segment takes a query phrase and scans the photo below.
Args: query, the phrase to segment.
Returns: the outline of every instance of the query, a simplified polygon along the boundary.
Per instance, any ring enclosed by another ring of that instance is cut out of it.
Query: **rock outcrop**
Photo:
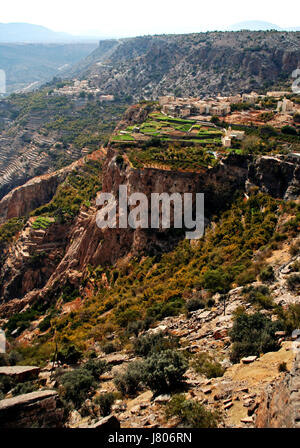
[[[259,428],[300,428],[300,356],[298,352],[296,357],[292,371],[286,374],[284,378],[279,382],[274,382],[268,385],[262,397],[261,402],[257,410],[256,417],[255,426]]]
[[[62,404],[59,399],[57,392],[52,390],[45,390],[17,396],[0,401],[0,426],[2,429],[11,428],[29,428],[33,427],[54,428],[59,428],[63,427],[64,421],[64,410]]]

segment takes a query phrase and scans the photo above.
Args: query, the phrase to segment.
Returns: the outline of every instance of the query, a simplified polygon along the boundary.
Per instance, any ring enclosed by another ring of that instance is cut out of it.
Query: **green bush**
[[[138,390],[140,390],[142,386],[142,382],[144,373],[144,363],[139,361],[135,361],[130,363],[124,373],[120,373],[114,378],[114,382],[118,390],[124,395],[131,396],[136,394]]]
[[[214,360],[208,353],[202,352],[194,356],[191,363],[191,367],[198,373],[202,375],[204,375],[208,378],[214,378],[223,376],[225,370],[219,362],[215,361]]]
[[[106,361],[102,360],[99,360],[89,359],[82,367],[91,373],[91,374],[95,379],[99,379],[100,375],[109,370],[109,366]]]
[[[183,380],[183,376],[189,366],[183,355],[175,350],[168,349],[157,353],[154,353],[145,360],[144,365],[144,369],[143,382],[155,393],[164,393],[173,389],[179,386]]]
[[[270,296],[270,292],[267,286],[264,285],[255,287],[251,286],[243,288],[243,293],[245,294],[246,298],[251,304],[256,305],[260,308],[263,309],[271,309],[274,307],[274,303],[272,298]]]
[[[67,372],[60,377],[60,381],[61,385],[60,393],[63,399],[64,399],[68,402],[72,402],[72,403],[77,410],[86,398],[87,398],[90,390],[96,385],[93,375],[88,370],[81,368],[68,372]]]
[[[16,385],[17,386],[12,389],[12,395],[15,396],[30,393],[35,391],[39,389],[39,388],[38,384],[34,382],[28,381],[29,382],[20,383]]]
[[[300,290],[300,275],[298,274],[292,274],[292,275],[288,277],[287,282],[288,288],[292,291],[296,291],[296,292]]]
[[[206,410],[204,406],[197,402],[191,400],[187,400],[183,394],[175,394],[169,402],[166,407],[166,418],[174,417],[174,416],[179,418],[180,422],[184,427],[189,428],[216,428],[218,424],[219,417],[217,413],[213,413],[208,410]]]
[[[57,356],[57,360],[64,364],[77,364],[80,360],[82,358],[83,354],[80,350],[73,345],[69,345],[59,350]]]
[[[200,297],[193,297],[186,302],[186,309],[188,313],[204,308],[205,306],[203,299]]]
[[[174,348],[178,346],[178,339],[174,337],[166,337],[161,333],[155,333],[153,334],[145,335],[137,338],[134,340],[133,345],[134,351],[137,356],[141,356],[146,357],[155,352],[158,352],[170,348]]]
[[[252,355],[260,356],[260,354],[278,350],[280,346],[275,335],[275,332],[283,329],[282,324],[278,321],[273,322],[270,318],[258,312],[254,314],[249,314],[242,312],[235,317],[233,326],[230,332],[231,340],[233,343],[231,355],[231,362],[239,362],[242,357]]]
[[[271,266],[267,266],[260,274],[260,280],[264,282],[274,281],[273,280],[275,279],[273,267]]]
[[[116,352],[117,350],[116,346],[111,342],[109,342],[105,344],[101,347],[103,352],[106,354],[108,354]]]
[[[113,393],[104,393],[106,394],[102,394],[97,397],[96,396],[95,403],[98,404],[100,407],[100,412],[103,417],[109,416],[111,412],[111,408],[115,400],[115,394]]]

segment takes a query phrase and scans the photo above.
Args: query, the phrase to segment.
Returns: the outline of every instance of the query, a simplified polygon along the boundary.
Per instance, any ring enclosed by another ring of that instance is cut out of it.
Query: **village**
[[[203,99],[197,98],[177,98],[174,96],[163,96],[158,99],[161,109],[161,113],[172,118],[187,119],[195,120],[196,122],[208,125],[212,122],[222,121],[230,126],[223,130],[222,145],[227,148],[231,147],[232,139],[243,140],[246,131],[238,130],[232,130],[231,124],[251,126],[256,125],[260,126],[267,124],[279,128],[293,124],[294,116],[300,113],[300,104],[294,103],[290,98],[292,93],[288,91],[269,91],[264,96],[253,91],[249,93],[238,94],[226,97],[219,94],[215,98],[209,97]]]

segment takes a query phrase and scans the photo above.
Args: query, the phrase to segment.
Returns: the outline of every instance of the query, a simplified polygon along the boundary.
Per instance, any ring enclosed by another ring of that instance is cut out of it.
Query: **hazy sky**
[[[285,27],[300,26],[300,0],[290,0],[286,4],[281,1],[259,0],[252,0],[246,4],[244,0],[186,0],[80,0],[53,0],[49,1],[35,0],[9,0],[1,2],[1,9],[0,22],[24,22],[43,25],[56,31],[64,31],[73,34],[82,34],[110,36],[129,36],[164,33],[196,32],[205,29],[218,29],[225,28],[237,22],[248,20],[264,20]]]

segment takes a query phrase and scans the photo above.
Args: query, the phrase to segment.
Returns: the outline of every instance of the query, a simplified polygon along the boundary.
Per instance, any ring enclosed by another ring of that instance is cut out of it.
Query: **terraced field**
[[[113,145],[127,151],[129,160],[134,167],[138,168],[142,166],[181,170],[198,170],[209,165],[213,165],[216,161],[216,153],[223,151],[221,143],[222,131],[210,124],[204,125],[196,121],[170,117],[153,111],[148,117],[146,121],[137,126],[131,126],[119,131],[117,135],[113,136],[111,141]]]

